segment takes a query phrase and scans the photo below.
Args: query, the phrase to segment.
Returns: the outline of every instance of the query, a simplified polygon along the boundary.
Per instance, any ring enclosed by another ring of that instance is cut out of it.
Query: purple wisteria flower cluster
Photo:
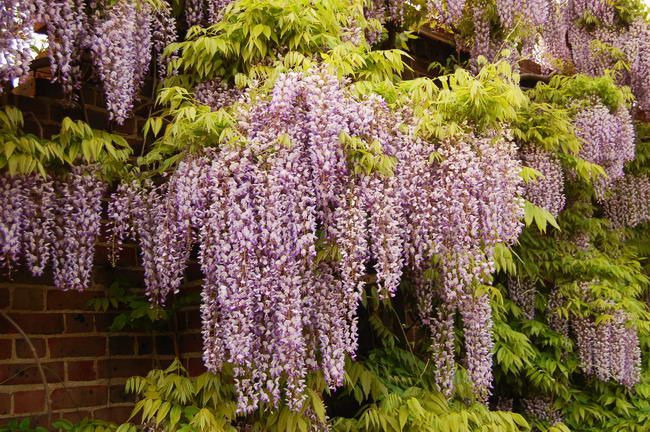
[[[529,181],[525,186],[525,191],[524,196],[532,203],[547,210],[556,218],[560,212],[564,207],[565,203],[564,186],[564,178],[561,165],[558,159],[552,153],[537,147],[526,146],[520,150],[520,153],[523,165],[534,169],[540,172],[544,176],[533,181]]]
[[[110,113],[110,117],[120,124],[128,117],[133,107],[133,103],[147,73],[151,59],[151,33],[149,29],[151,18],[150,7],[143,3],[142,10],[138,10],[133,2],[123,0],[118,2],[94,16],[92,40],[90,44],[99,76],[104,85],[107,106]]]
[[[200,103],[208,106],[214,111],[230,106],[238,100],[242,95],[242,90],[229,85],[225,82],[219,79],[212,79],[198,84],[194,87],[193,91],[195,99]]]
[[[399,25],[403,24],[405,15],[405,7],[407,7],[407,3],[399,0],[372,0],[364,3],[364,15],[367,20],[376,20],[383,25],[389,22],[395,25]],[[381,29],[373,29],[365,28],[365,40],[371,45],[380,41],[383,33]],[[351,41],[357,45],[361,40],[360,28],[353,23],[346,32],[345,39]]]
[[[305,73],[291,72],[280,75],[268,95],[247,93],[236,113],[241,140],[218,149],[187,156],[162,186],[143,181],[120,185],[109,205],[110,236],[117,245],[129,238],[139,240],[149,298],[162,303],[168,293],[179,289],[191,248],[197,243],[203,276],[202,309],[205,365],[211,370],[219,370],[226,361],[234,367],[239,411],[248,413],[264,403],[276,404],[282,399],[296,410],[303,404],[306,373],[319,368],[332,389],[343,384],[345,356],[354,356],[357,346],[357,308],[365,286],[368,269],[372,267],[380,297],[394,296],[406,265],[421,277],[435,255],[443,281],[438,291],[421,283],[422,316],[432,327],[434,340],[444,333],[438,345],[445,368],[440,368],[439,387],[450,394],[455,367],[453,317],[458,310],[463,320],[467,345],[465,362],[479,398],[486,400],[491,386],[491,312],[488,296],[474,297],[474,286],[485,282],[493,269],[492,254],[497,242],[513,243],[522,228],[522,191],[515,145],[503,137],[464,135],[446,140],[439,149],[417,137],[408,110],[392,111],[380,96],[353,97],[346,83],[319,69]],[[367,152],[380,150],[383,160],[398,160],[391,172],[358,169],[355,155],[361,144]],[[433,151],[438,151],[443,162],[429,162]],[[437,314],[433,305],[439,300],[444,302]]]
[[[616,17],[615,11],[611,3],[605,0],[572,0],[566,3],[567,13],[574,19],[583,19],[588,16],[592,16],[599,20],[601,24],[609,26],[613,25]]]
[[[406,213],[412,244],[407,243],[407,251],[411,251],[410,261],[415,269],[420,268],[435,255],[441,284],[435,292],[424,280],[419,290],[421,320],[430,327],[434,340],[435,360],[439,371],[450,371],[448,375],[439,377],[438,387],[448,395],[452,390],[454,366],[448,348],[453,347],[453,311],[458,310],[463,320],[466,342],[466,364],[477,395],[486,400],[491,386],[492,345],[491,334],[491,312],[487,296],[474,297],[474,287],[489,281],[489,275],[494,271],[493,248],[498,243],[513,244],[522,228],[523,205],[519,163],[515,145],[503,137],[479,137],[470,134],[446,140],[437,150],[443,160],[434,169],[421,159],[399,157],[398,174],[403,173],[413,200],[411,211]],[[447,306],[436,313],[434,309],[435,296]]]
[[[616,6],[611,2],[603,0],[575,0],[557,4],[551,16],[550,24],[544,33],[544,41],[550,55],[565,64],[572,64],[576,72],[595,76],[602,75],[606,69],[617,69],[619,84],[630,86],[640,109],[645,110],[650,109],[650,76],[647,72],[650,68],[650,23],[640,17],[625,25],[620,25],[616,17]],[[579,24],[587,15],[597,19],[599,24],[592,27]],[[618,63],[622,60],[627,63],[627,67],[622,67]]]
[[[440,20],[447,24],[453,24],[458,22],[462,18],[464,9],[465,9],[466,0],[443,0],[428,0],[428,6],[430,13],[435,13]]]
[[[0,35],[0,82],[10,81],[15,78],[20,77],[28,73],[29,69],[29,62],[31,59],[31,33],[35,24],[36,6],[34,2],[29,2],[25,5],[21,0],[2,0],[0,3],[0,28],[4,30]]]
[[[16,265],[25,264],[34,276],[42,275],[46,266],[51,263],[55,286],[62,289],[82,291],[92,283],[92,269],[96,242],[100,233],[101,201],[105,188],[104,182],[98,178],[96,167],[75,167],[72,172],[62,177],[46,178],[37,175],[12,177],[6,174],[0,176],[0,259],[0,265],[10,272]]]
[[[157,55],[159,75],[164,77],[170,58],[161,56],[164,47],[177,40],[176,26],[169,7],[165,5],[152,6],[147,1],[119,0],[115,2],[95,1],[88,5],[82,0],[3,0],[0,16],[0,26],[3,30],[0,40],[0,80],[4,81],[23,76],[28,70],[31,48],[31,33],[36,22],[46,23],[53,81],[60,83],[66,96],[74,100],[82,82],[81,64],[84,50],[89,49],[93,55],[93,65],[104,87],[108,108],[112,119],[121,124],[129,115],[149,67],[153,52]]]
[[[185,5],[186,11],[186,23],[189,28],[196,25],[204,27],[208,27],[221,20],[224,10],[233,0],[188,0]]]
[[[469,21],[474,28],[471,37],[455,35],[457,44],[466,46],[474,63],[480,55],[491,61],[495,61],[497,55],[505,49],[510,51],[507,59],[515,67],[522,56],[530,56],[538,47],[538,29],[545,29],[552,18],[551,13],[555,6],[555,2],[548,0],[528,0],[524,2],[513,0],[497,0],[493,3],[489,2],[468,2],[464,0],[428,0],[428,8],[430,17],[435,21],[447,26],[459,29],[466,27],[465,23]],[[495,32],[494,18],[498,19],[499,29]],[[520,31],[525,28],[524,32]]]
[[[566,300],[558,288],[554,287],[549,294],[547,308],[546,318],[551,329],[563,335],[564,337],[569,338],[569,319],[562,313],[558,310],[566,305]]]
[[[602,198],[612,181],[624,176],[624,167],[626,163],[634,159],[636,146],[633,120],[628,109],[622,105],[613,113],[606,107],[597,101],[590,107],[580,109],[573,120],[576,131],[576,135],[583,141],[579,156],[588,161],[602,166],[607,175],[607,179],[600,179],[595,186],[598,198]]]
[[[379,98],[355,102],[335,77],[316,72],[307,76],[293,72],[280,76],[270,96],[240,112],[244,142],[184,160],[164,186],[134,183],[120,186],[109,207],[110,235],[118,243],[131,236],[140,241],[148,295],[153,301],[162,302],[167,294],[178,289],[192,244],[198,241],[200,263],[205,276],[202,307],[206,366],[214,371],[227,361],[235,367],[240,412],[255,410],[262,403],[276,403],[283,398],[296,410],[301,406],[307,372],[320,367],[330,387],[343,384],[345,356],[356,351],[356,308],[361,295],[367,262],[374,261],[382,295],[392,295],[398,287],[403,263],[396,180],[375,175],[352,175],[340,135],[360,136],[392,146],[393,119],[382,119],[391,113]],[[340,260],[318,261],[317,241],[322,240],[336,248]]]
[[[166,77],[168,63],[174,56],[168,57],[162,55],[164,48],[177,39],[175,21],[168,6],[154,7],[145,1],[139,3],[129,0],[119,0],[113,4],[104,8],[95,10],[90,20],[92,27],[88,37],[88,45],[93,54],[94,65],[103,84],[110,117],[119,124],[123,123],[130,115],[149,68],[153,54],[156,55],[158,76]]]
[[[552,426],[563,421],[563,418],[560,411],[553,406],[553,402],[549,397],[541,396],[535,396],[537,397],[528,398],[521,401],[525,413],[530,416],[539,420],[547,422]]]
[[[525,318],[531,320],[535,318],[535,303],[537,290],[535,284],[531,281],[523,277],[509,277],[507,284],[508,292],[510,297],[521,309]]]
[[[637,176],[627,175],[613,181],[607,193],[607,197],[602,202],[602,206],[607,217],[611,221],[613,226],[617,228],[624,227],[633,227],[644,222],[650,221],[650,178],[646,175]]]
[[[169,56],[163,55],[164,50],[168,45],[177,41],[177,35],[176,22],[172,15],[172,9],[164,2],[161,7],[153,10],[151,21],[151,39],[153,44],[153,48],[157,63],[157,73],[162,78],[167,77],[169,62],[178,56],[175,53]]]
[[[574,334],[582,370],[588,375],[594,376],[600,380],[605,381],[612,379],[630,389],[640,381],[641,359],[641,354],[638,334],[635,328],[631,326],[625,312],[619,308],[608,312],[610,318],[598,324],[591,318],[574,317],[571,321],[571,327]]]
[[[49,44],[49,50],[52,61],[51,70],[53,81],[61,83],[64,94],[74,98],[74,91],[79,89],[81,84],[81,72],[79,60],[83,47],[83,42],[88,30],[88,24],[83,0],[3,0],[0,4],[0,26],[3,30],[0,40],[0,80],[7,81],[24,76],[29,70],[29,62],[33,58],[32,45],[33,31],[36,23],[45,21]]]

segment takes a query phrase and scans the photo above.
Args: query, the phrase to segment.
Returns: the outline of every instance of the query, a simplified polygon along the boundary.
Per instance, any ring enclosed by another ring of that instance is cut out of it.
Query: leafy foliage
[[[236,403],[232,375],[227,367],[219,374],[205,373],[195,378],[190,377],[177,359],[166,370],[151,370],[146,377],[133,377],[126,382],[126,391],[137,395],[139,399],[132,412],[131,419],[140,419],[143,426],[150,424],[168,431],[236,431],[238,426],[249,425],[254,431],[307,431],[311,423],[317,424],[325,422],[325,412],[323,402],[318,393],[309,389],[309,402],[299,414],[284,406],[274,407],[270,405],[262,407],[258,411],[244,418],[238,417],[236,413]],[[127,432],[141,430],[140,426],[126,422],[116,429],[120,432]],[[303,414],[309,409],[312,415],[308,418]]]
[[[169,307],[152,306],[144,295],[136,292],[127,284],[116,281],[109,286],[105,296],[96,297],[88,300],[88,307],[98,312],[105,312],[109,310],[124,311],[114,316],[109,331],[118,332],[127,329],[144,329],[166,326],[180,308],[198,303],[199,295],[181,295]]]
[[[82,161],[88,163],[99,163],[102,167],[105,175],[110,178],[119,175],[122,168],[131,153],[131,148],[123,137],[103,131],[91,129],[87,124],[81,121],[74,121],[67,117],[63,119],[59,133],[48,139],[42,139],[32,134],[23,133],[22,129],[24,122],[22,112],[13,106],[4,106],[0,112],[0,142],[3,150],[0,154],[0,169],[6,168],[11,175],[37,172],[44,176],[47,169],[52,169],[63,165],[72,166]]]

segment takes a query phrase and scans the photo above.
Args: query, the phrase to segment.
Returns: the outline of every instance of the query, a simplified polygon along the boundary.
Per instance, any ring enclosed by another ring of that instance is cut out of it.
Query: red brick
[[[109,123],[109,116],[107,112],[103,110],[89,109],[87,111],[89,125],[93,128],[98,129],[104,130],[108,129]]]
[[[92,298],[97,297],[98,293],[93,291],[77,292],[67,292],[57,289],[48,290],[47,297],[47,307],[49,311],[58,310],[89,310],[88,303]]]
[[[134,376],[145,376],[151,368],[151,359],[114,359],[102,360],[98,362],[98,366],[99,378],[126,378]]]
[[[155,369],[159,369],[163,370],[166,369],[171,366],[171,365],[175,360],[175,358],[171,357],[162,358],[158,357],[157,356],[154,360],[154,364],[153,368]]]
[[[86,381],[95,380],[97,377],[94,361],[90,360],[85,361],[67,361],[67,379],[71,381]]]
[[[7,415],[11,413],[11,394],[9,393],[0,393],[0,416],[5,415]]]
[[[637,120],[641,121],[642,122],[650,122],[650,110],[646,111],[638,111],[636,116]]]
[[[106,340],[104,337],[94,336],[86,336],[84,337],[75,337],[53,338],[48,340],[50,355],[52,358],[71,357],[94,357],[104,355],[106,351]]]
[[[16,339],[16,354],[17,358],[33,358],[33,353],[27,342],[23,339]],[[46,341],[42,338],[30,338],[31,343],[34,347],[39,358],[45,357],[46,353]]]
[[[116,313],[99,313],[95,315],[95,322],[96,332],[101,333],[110,332],[110,328],[116,316],[120,314]]]
[[[13,341],[10,339],[0,339],[0,358],[1,360],[8,359],[12,357],[12,347]]]
[[[162,355],[175,355],[174,342],[174,335],[166,335],[164,336],[156,336],[156,353]]]
[[[65,324],[66,333],[77,333],[94,332],[94,315],[89,313],[83,314],[82,313],[70,314],[70,313],[65,315]]]
[[[69,387],[57,389],[52,392],[52,408],[56,410],[81,407],[91,407],[105,404],[107,401],[107,388],[104,386],[85,386],[81,387]]]
[[[19,391],[14,393],[14,414],[36,413],[41,412],[45,409],[45,395],[43,390],[35,390],[33,391]]]
[[[176,331],[184,331],[188,329],[187,322],[186,313],[183,311],[178,311],[175,316],[174,329]]]
[[[194,262],[188,264],[185,274],[185,281],[198,281],[203,279],[203,273],[200,265],[198,262]]]
[[[51,427],[51,422],[57,419],[57,414],[53,412],[51,417],[45,413],[46,414],[35,415],[33,414],[28,416],[30,420],[30,428],[34,428],[38,427],[49,428]]]
[[[148,355],[152,353],[153,351],[153,341],[151,337],[149,336],[139,336],[137,339],[138,343],[137,344],[138,351],[138,355]]]
[[[51,80],[43,78],[38,78],[35,80],[36,88],[36,95],[50,98],[55,99],[63,99],[64,97],[63,91],[61,85],[51,82]]]
[[[16,286],[13,291],[12,302],[12,309],[17,310],[44,310],[44,288],[33,288]]]
[[[135,134],[135,128],[136,124],[135,119],[132,117],[125,120],[122,125],[115,125],[113,129],[113,132],[117,132],[117,133],[129,136]]]
[[[82,120],[84,116],[83,112],[80,108],[73,106],[69,106],[66,104],[60,104],[56,103],[50,105],[50,120],[56,123],[61,123],[65,117],[69,117],[73,120]]]
[[[13,283],[17,284],[40,285],[53,285],[53,279],[51,270],[47,267],[41,276],[34,277],[26,268],[22,268],[14,273],[13,272],[10,279]],[[55,129],[54,133],[58,133],[59,131],[58,125]],[[44,130],[48,129],[44,125]]]
[[[9,307],[10,301],[10,297],[9,288],[0,288],[0,309],[6,309]]]
[[[180,350],[182,353],[201,352],[202,350],[202,339],[201,334],[197,333],[192,334],[186,334],[181,336],[180,341]]]
[[[128,336],[119,336],[115,337],[109,337],[109,355],[133,355],[135,352],[135,338]]]
[[[146,123],[147,119],[142,117],[136,117],[137,121],[137,131],[143,131],[144,125]],[[148,111],[149,107],[146,107],[142,110],[139,111],[143,114],[140,114],[148,117]],[[135,113],[138,114],[140,113]]]
[[[110,244],[104,244],[96,246],[94,257],[94,264],[99,266],[104,265],[111,262],[113,250]],[[126,254],[123,249],[118,252],[116,250],[116,265],[120,265],[123,266],[128,264],[122,260],[123,256],[128,256],[128,250]],[[103,238],[99,240],[109,243],[109,238]],[[108,230],[102,227],[102,231],[108,234]]]
[[[67,420],[72,423],[78,423],[85,419],[92,419],[92,412],[88,410],[75,410],[68,412],[60,413],[60,418]]]
[[[48,107],[49,105],[46,101],[20,95],[16,95],[15,103],[22,111],[27,112],[31,112],[40,119],[49,117]],[[25,115],[25,117],[31,117],[26,115]]]
[[[144,269],[141,267],[132,267],[120,266],[113,268],[108,265],[101,267],[95,267],[94,278],[93,280],[97,283],[101,283],[108,285],[115,280],[116,275],[119,275],[120,280],[127,284],[135,286],[144,286]],[[139,257],[139,251],[137,253]]]
[[[81,95],[83,99],[82,102],[86,105],[88,105],[93,106],[96,102],[96,91],[94,88],[88,87],[84,87],[81,92]]]
[[[187,370],[190,376],[197,376],[202,374],[207,371],[203,363],[202,358],[189,358],[187,362]]]
[[[23,124],[22,128],[24,132],[33,134],[37,136],[40,136],[41,132],[41,128],[40,124],[35,121],[32,116],[26,116],[26,118]]]
[[[52,123],[47,124],[43,123],[43,137],[47,139],[52,137],[60,132],[60,125],[61,124],[52,122]]]
[[[7,385],[36,384],[42,383],[42,378],[35,363],[20,363],[18,364],[4,364],[0,365],[0,381]],[[64,366],[62,362],[49,362],[41,364],[48,382],[59,382],[64,380]]]
[[[198,330],[202,329],[202,325],[200,311],[197,309],[189,311],[186,312],[187,316],[187,329]]]
[[[132,393],[127,393],[125,390],[125,385],[115,385],[110,387],[110,392],[109,401],[111,404],[124,403],[133,403],[135,400],[135,395]]]
[[[53,313],[11,313],[10,316],[27,334],[54,334],[63,332],[63,318],[61,314]],[[7,321],[1,318],[0,319],[0,333],[17,333],[17,330]]]
[[[113,406],[99,409],[94,411],[94,418],[96,419],[108,421],[116,423],[122,423],[129,419],[132,411],[132,406]]]
[[[51,422],[48,414],[39,414],[41,415],[29,414],[31,415],[14,417],[10,420],[20,422],[27,417],[29,420],[29,425],[32,430],[40,426],[40,427],[49,428],[51,424]],[[57,419],[57,414],[53,413],[52,417],[52,421]]]
[[[131,266],[138,266],[138,261],[137,250],[136,246],[134,246],[128,245],[123,245],[122,249],[116,254],[116,266],[120,267]],[[94,260],[95,263],[103,266],[110,262],[112,252],[110,244],[104,245],[97,245]],[[109,243],[109,239],[104,239],[105,242]],[[109,230],[105,229],[102,231],[106,232]],[[110,282],[109,278],[106,282]]]

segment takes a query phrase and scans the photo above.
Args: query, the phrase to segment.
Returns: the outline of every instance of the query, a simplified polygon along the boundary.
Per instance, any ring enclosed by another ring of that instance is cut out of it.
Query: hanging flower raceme
[[[155,186],[149,180],[142,183],[135,181],[120,185],[110,201],[108,209],[109,224],[108,233],[113,245],[111,256],[114,265],[122,243],[127,239],[139,241],[147,295],[153,303],[162,304],[169,293],[178,291],[182,281],[195,235],[194,230],[201,225],[204,212],[207,206],[205,202],[206,183],[204,166],[209,162],[204,158],[194,158],[180,163],[178,168],[168,181],[159,186]]]
[[[29,187],[25,189],[26,200],[24,204],[23,251],[24,260],[28,268],[34,276],[41,276],[54,253],[52,241],[52,236],[55,220],[55,207],[57,203],[54,186],[52,179],[39,176],[30,176]],[[97,185],[98,190],[103,187]]]
[[[55,82],[60,82],[64,92],[68,97],[75,98],[74,92],[81,88],[81,54],[87,43],[89,26],[88,18],[85,12],[85,4],[83,0],[36,0],[38,19],[46,23],[50,56],[52,60],[51,65],[52,74]]]
[[[214,79],[208,81],[202,82],[195,86],[193,90],[195,99],[201,104],[209,106],[212,110],[216,110],[230,106],[242,96],[242,92],[241,90],[228,85],[228,84],[218,79]]]
[[[526,6],[523,7],[522,12],[530,23],[536,26],[544,26],[548,24],[553,4],[550,0],[528,0]]]
[[[568,339],[569,335],[569,321],[566,316],[558,311],[559,308],[566,306],[566,299],[561,293],[559,288],[554,287],[549,294],[546,317],[548,323],[551,329],[561,334]]]
[[[626,313],[619,308],[610,313],[611,318],[598,324],[590,318],[576,317],[572,319],[571,324],[575,337],[581,367],[585,374],[592,375],[601,380],[605,381],[612,379],[629,388],[633,387],[640,380],[641,352],[637,330],[630,326]]]
[[[564,207],[565,202],[564,189],[564,178],[561,165],[557,158],[551,153],[541,149],[533,147],[526,147],[521,150],[522,165],[538,170],[544,177],[538,178],[534,181],[529,181],[525,186],[525,197],[532,203],[547,210],[556,218],[560,212]]]
[[[419,290],[420,302],[420,314],[424,322],[429,324],[437,351],[445,345],[452,350],[443,356],[438,355],[441,371],[453,372],[446,357],[453,355],[453,343],[447,342],[452,336],[448,328],[451,321],[449,309],[444,309],[432,318],[434,300],[430,297],[439,295],[445,308],[458,309],[463,320],[465,330],[468,373],[478,397],[485,401],[491,388],[491,327],[492,319],[488,296],[474,297],[474,288],[481,283],[487,283],[494,268],[493,249],[497,243],[513,244],[522,229],[523,205],[519,163],[516,157],[516,146],[501,136],[479,137],[469,134],[445,140],[438,150],[441,162],[435,166],[428,166],[433,175],[430,183],[415,185],[422,188],[413,192],[419,202],[409,210],[423,213],[429,224],[410,235],[423,244],[433,246],[425,257],[435,253],[441,287],[436,294],[425,288]],[[438,387],[450,395],[453,376],[438,376]],[[416,219],[412,213],[407,212],[406,221]],[[417,248],[410,247],[419,257],[428,252],[418,252]],[[417,234],[424,234],[424,238],[418,239]]]
[[[135,97],[142,84],[151,59],[151,39],[150,26],[152,17],[151,8],[147,3],[143,3],[138,10],[134,2],[126,0],[120,0],[105,10],[97,11],[93,21],[94,32],[92,36],[90,45],[94,56],[94,61],[105,91],[107,104],[111,118],[119,124],[123,123],[132,110]]]
[[[23,76],[27,74],[29,70],[29,62],[32,56],[32,42],[31,40],[33,28],[36,21],[36,6],[35,2],[23,2],[19,0],[2,0],[0,3],[0,27],[3,31],[0,35],[0,82],[9,81]]]
[[[186,3],[186,22],[189,28],[196,25],[204,27],[208,27],[215,24],[222,18],[224,10],[233,0],[188,0]]]
[[[495,267],[492,258],[494,246],[498,243],[512,244],[517,238],[522,228],[523,206],[521,182],[519,175],[520,165],[516,157],[516,148],[513,143],[501,137],[479,137],[467,135],[458,140],[446,142],[439,151],[443,160],[439,166],[433,191],[438,199],[434,200],[433,223],[439,240],[436,252],[440,258],[445,300],[452,301],[467,293],[469,287],[486,280]]]
[[[591,16],[596,18],[603,24],[609,26],[613,25],[616,16],[614,7],[611,3],[605,0],[574,0],[567,3],[567,12],[574,19],[579,19],[584,18],[587,16]]]
[[[618,228],[623,227],[633,227],[639,224],[650,220],[650,179],[647,175],[639,176],[626,175],[613,181],[605,199],[601,203],[608,219],[610,219],[614,227]]]
[[[26,198],[24,185],[26,179],[16,176],[14,177],[4,174],[0,179],[0,264],[5,268],[9,270],[19,261],[22,244],[21,240],[25,215],[24,213]]]
[[[579,155],[586,160],[599,165],[603,167],[608,178],[600,181],[595,185],[598,198],[602,198],[611,181],[624,175],[624,164],[634,159],[635,153],[635,138],[633,121],[629,112],[626,107],[622,106],[612,113],[609,109],[600,103],[596,103],[591,107],[580,110],[576,115],[574,121],[577,136],[582,139],[583,143]]]
[[[466,2],[466,0],[445,0],[444,2],[441,0],[429,0],[428,5],[430,13],[435,13],[441,21],[447,24],[453,24],[458,22],[462,17]]]
[[[551,425],[562,422],[563,418],[560,411],[555,408],[552,401],[549,397],[539,396],[522,400],[523,409],[526,414],[539,420],[547,422]]]
[[[618,21],[616,7],[621,7],[605,0],[590,1],[573,1],[554,6],[555,12],[551,14],[551,18],[544,34],[544,40],[550,54],[565,65],[572,64],[575,72],[596,76],[603,75],[606,70],[616,70],[619,84],[630,86],[639,107],[643,110],[650,110],[650,76],[647,72],[650,68],[650,24],[642,17],[637,17],[622,26]],[[588,27],[583,24],[586,16],[599,20],[597,25]],[[621,67],[621,60],[625,61],[626,67]]]
[[[469,296],[463,299],[459,309],[462,317],[464,333],[466,354],[465,361],[468,375],[472,383],[475,395],[481,402],[486,403],[492,388],[492,351],[493,347],[492,332],[492,320],[489,296],[485,295],[478,297]]]
[[[96,167],[76,167],[63,179],[56,179],[55,184],[56,192],[52,241],[52,259],[54,282],[55,286],[67,290],[81,291],[90,286],[94,259],[95,244],[100,233],[101,209],[101,199],[105,191],[105,183],[97,176]]]
[[[536,289],[535,284],[528,280],[520,277],[509,277],[507,284],[508,292],[510,297],[522,310],[524,318],[531,320],[535,318],[535,307]]]
[[[163,56],[163,51],[168,45],[177,41],[177,35],[176,22],[173,17],[171,8],[164,2],[161,6],[153,11],[151,26],[151,39],[153,43],[154,52],[157,58],[158,76],[164,79],[167,75],[167,70],[170,60],[176,57],[176,53],[169,56]]]
[[[72,172],[64,176],[52,178],[43,178],[37,175],[10,176],[4,173],[0,178],[0,204],[3,210],[0,219],[0,264],[9,269],[24,262],[33,275],[40,276],[51,260],[55,287],[67,290],[83,290],[91,284],[91,276],[96,241],[100,233],[101,201],[105,188],[103,181],[98,177],[96,167],[74,167]]]

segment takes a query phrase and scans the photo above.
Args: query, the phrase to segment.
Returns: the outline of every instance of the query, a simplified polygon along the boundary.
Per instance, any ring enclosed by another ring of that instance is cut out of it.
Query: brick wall
[[[46,376],[48,389],[46,394],[34,357],[25,339],[7,320],[0,316],[0,424],[30,416],[39,425],[47,426],[46,396],[51,402],[53,420],[61,418],[77,421],[85,417],[119,422],[128,418],[133,404],[132,397],[123,392],[125,380],[132,375],[144,375],[153,367],[165,367],[175,358],[175,345],[185,365],[192,374],[202,373],[200,319],[197,306],[181,310],[167,328],[158,332],[132,331],[110,332],[109,327],[118,312],[96,313],[88,307],[88,299],[105,295],[107,287],[118,275],[136,287],[143,287],[143,274],[135,248],[125,248],[119,267],[111,269],[106,258],[107,245],[101,242],[97,249],[92,288],[85,292],[63,292],[53,287],[51,275],[35,278],[20,269],[9,277],[0,272],[0,306],[22,329],[34,345]],[[61,120],[66,116],[87,121],[92,127],[122,134],[132,146],[135,154],[140,154],[142,141],[138,134],[151,107],[147,98],[142,98],[135,111],[136,115],[121,126],[110,125],[101,90],[90,86],[82,90],[81,104],[72,106],[62,101],[60,88],[47,80],[36,78],[17,91],[22,94],[6,94],[0,97],[0,105],[16,105],[25,114],[25,130],[46,138],[58,132]],[[187,280],[196,280],[187,284],[186,290],[199,290],[199,274],[195,266],[188,271]]]
[[[191,307],[179,312],[174,323],[176,327],[157,332],[129,331],[111,332],[109,328],[116,312],[95,312],[87,307],[87,301],[93,297],[105,295],[105,288],[116,272],[125,273],[120,268],[110,271],[97,265],[92,288],[82,293],[61,291],[51,286],[49,278],[33,278],[22,272],[15,274],[13,280],[0,281],[0,305],[28,336],[36,351],[46,375],[54,417],[75,420],[87,417],[118,421],[124,420],[130,411],[132,401],[122,390],[127,378],[134,375],[145,375],[152,367],[166,367],[174,357],[176,343],[185,366],[194,374],[202,372],[200,325],[198,311]],[[44,387],[31,350],[24,337],[6,320],[0,317],[0,424],[10,419],[31,416],[41,424],[46,423]]]

